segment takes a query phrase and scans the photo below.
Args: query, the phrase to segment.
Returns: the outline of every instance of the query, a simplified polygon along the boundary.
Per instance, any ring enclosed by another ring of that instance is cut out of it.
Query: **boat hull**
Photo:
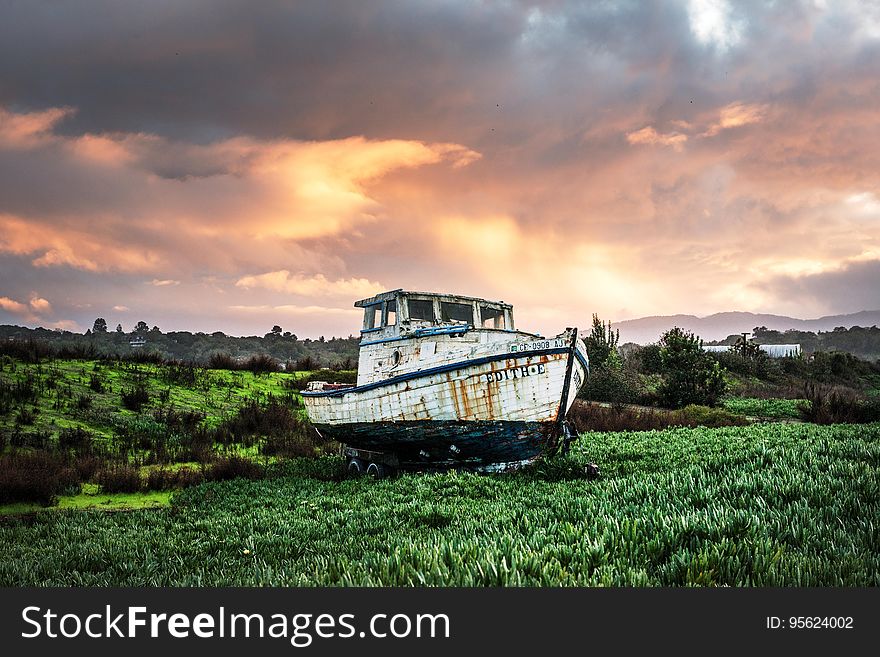
[[[302,393],[310,420],[322,435],[358,449],[394,454],[402,467],[424,465],[483,468],[494,465],[500,468],[526,464],[558,449],[563,439],[563,420],[588,372],[585,350],[574,329],[554,338],[535,340],[529,338],[475,346],[465,359],[454,359],[348,389]]]
[[[506,421],[435,421],[425,420],[381,423],[354,423],[334,425],[315,425],[322,435],[359,449],[394,454],[403,468],[440,467],[484,469],[507,469],[527,465],[558,444],[557,427],[555,422]]]

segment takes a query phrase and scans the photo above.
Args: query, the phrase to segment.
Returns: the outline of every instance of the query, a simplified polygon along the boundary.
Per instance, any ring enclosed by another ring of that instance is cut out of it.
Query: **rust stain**
[[[473,415],[470,405],[470,396],[466,387],[465,381],[460,381],[461,387],[460,396],[462,407],[464,414],[459,416],[462,417],[471,418]],[[459,395],[455,384],[453,384],[453,392],[456,396],[456,403],[458,404]]]

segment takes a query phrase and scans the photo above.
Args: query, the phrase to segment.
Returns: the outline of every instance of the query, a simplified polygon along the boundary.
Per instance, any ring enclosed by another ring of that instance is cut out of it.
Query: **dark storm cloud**
[[[830,313],[849,313],[865,310],[880,309],[880,259],[851,263],[838,270],[797,277],[779,277],[768,280],[764,285],[780,297],[788,297],[816,303],[827,308]]]
[[[125,2],[90,0],[74,4],[19,2],[8,7],[0,27],[0,102],[34,107],[72,105],[81,110],[65,128],[72,131],[142,131],[189,139],[213,139],[243,132],[261,137],[330,138],[360,134],[387,136],[394,121],[394,136],[407,138],[433,121],[445,122],[449,115],[479,103],[477,95],[491,95],[492,79],[474,73],[489,67],[501,71],[519,31],[524,12],[519,9],[399,2]]]

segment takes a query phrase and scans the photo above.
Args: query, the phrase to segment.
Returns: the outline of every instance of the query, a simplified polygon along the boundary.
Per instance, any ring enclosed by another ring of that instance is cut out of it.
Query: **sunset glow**
[[[302,337],[349,335],[361,328],[353,300],[397,288],[454,292],[514,303],[519,327],[549,333],[588,323],[592,312],[612,321],[647,315],[741,310],[807,317],[880,308],[880,31],[860,3],[783,3],[770,7],[704,0],[676,4],[510,3],[108,3],[86,0],[65,18],[31,3],[15,3],[0,24],[0,323],[85,330],[97,316],[130,329],[139,319],[162,329],[264,334],[276,323]]]

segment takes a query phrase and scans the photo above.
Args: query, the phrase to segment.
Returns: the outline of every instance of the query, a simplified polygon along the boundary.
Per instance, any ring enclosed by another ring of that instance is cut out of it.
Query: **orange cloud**
[[[121,244],[118,240],[90,231],[87,225],[82,228],[65,224],[53,226],[7,214],[0,214],[0,251],[20,255],[33,255],[32,264],[36,267],[47,267],[70,266],[74,268],[93,272],[113,270],[136,271],[155,268],[162,263],[162,258],[156,253],[138,246]]]
[[[0,308],[9,312],[17,314],[23,314],[28,312],[28,306],[5,296],[0,298]]]
[[[305,276],[300,274],[292,275],[287,269],[257,275],[243,277],[234,284],[238,287],[247,288],[262,288],[282,293],[316,297],[333,296],[340,296],[348,299],[363,298],[379,293],[385,289],[383,285],[363,278],[356,278],[333,280],[329,280],[323,275]]]
[[[761,122],[764,118],[768,110],[768,106],[764,104],[751,104],[736,102],[721,108],[719,112],[718,120],[714,123],[704,132],[699,135],[702,137],[712,137],[724,130]]]
[[[655,145],[668,146],[672,147],[676,150],[681,150],[684,144],[688,139],[687,135],[678,132],[664,133],[659,133],[651,126],[647,126],[639,130],[627,133],[627,140],[630,144],[639,145]]]
[[[58,215],[0,213],[0,252],[31,255],[35,267],[71,267],[85,271],[160,272],[179,261],[180,243],[199,244],[185,253],[188,262],[227,263],[231,248],[243,263],[264,262],[268,252],[277,252],[278,261],[296,251],[295,241],[322,238],[350,232],[380,219],[382,207],[369,191],[375,182],[394,171],[447,163],[453,170],[467,166],[481,158],[477,152],[457,144],[394,139],[374,140],[358,137],[325,141],[267,140],[239,137],[204,145],[169,140],[155,135],[116,133],[67,137],[50,130],[71,111],[63,108],[19,115],[3,110],[6,142],[0,141],[0,154],[12,142],[34,146],[37,136],[44,150],[29,155],[38,159],[48,190],[60,185],[86,190],[84,208],[67,199]]]
[[[50,108],[45,110],[26,113],[17,113],[11,112],[0,106],[0,148],[10,149],[31,148],[42,143],[49,138],[52,128],[66,117],[73,113],[73,108]]]
[[[35,312],[42,313],[51,312],[51,304],[45,299],[33,295],[29,303],[30,308]]]

